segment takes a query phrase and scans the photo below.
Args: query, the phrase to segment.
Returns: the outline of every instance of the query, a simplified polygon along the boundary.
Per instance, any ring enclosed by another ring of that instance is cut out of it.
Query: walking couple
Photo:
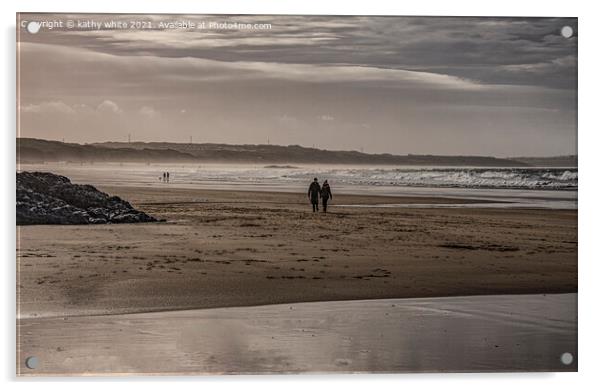
[[[328,200],[333,198],[330,187],[326,179],[321,187],[319,184],[317,178],[314,178],[313,182],[310,184],[308,192],[308,198],[311,200],[313,212],[319,212],[319,199],[322,198],[323,212],[327,212],[327,206]]]

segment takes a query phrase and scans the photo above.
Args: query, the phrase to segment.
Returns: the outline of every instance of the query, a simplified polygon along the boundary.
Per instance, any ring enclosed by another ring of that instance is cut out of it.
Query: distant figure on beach
[[[314,180],[310,185],[308,191],[308,199],[309,197],[312,204],[312,208],[313,212],[318,212],[319,210],[319,200],[321,189],[317,178],[314,178]]]
[[[329,184],[327,180],[325,180],[322,186],[321,192],[321,196],[323,205],[323,212],[327,212],[327,206],[328,200],[333,198],[331,190]]]
[[[169,184],[170,175],[169,172],[166,172],[166,180]]]
[[[163,172],[162,177],[162,181],[165,182],[166,182],[166,172]]]

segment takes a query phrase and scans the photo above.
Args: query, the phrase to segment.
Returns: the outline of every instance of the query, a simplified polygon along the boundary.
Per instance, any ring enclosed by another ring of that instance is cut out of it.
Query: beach
[[[71,226],[22,226],[18,228],[18,314],[20,318],[73,315],[106,314],[319,301],[499,294],[572,293],[577,291],[577,210],[470,208],[335,207],[339,204],[409,204],[474,202],[460,199],[336,195],[329,213],[312,213],[305,194],[269,192],[225,191],[166,187],[98,186],[101,190],[128,200],[136,207],[164,221],[156,223]]]
[[[544,191],[500,195],[494,190],[474,191],[478,196],[460,196],[470,190],[459,191],[406,188],[406,195],[388,196],[369,187],[336,190],[328,212],[314,213],[302,188],[270,191],[268,185],[255,183],[239,188],[223,188],[224,182],[205,184],[113,181],[104,169],[101,175],[75,176],[78,183],[91,183],[100,190],[127,200],[137,209],[155,217],[160,222],[88,225],[34,225],[17,227],[17,373],[24,376],[57,375],[378,372],[505,371],[573,371],[577,369],[577,209],[557,207],[572,201],[561,191],[549,199]],[[24,364],[31,355],[39,360],[34,370]],[[569,365],[561,363],[560,355],[569,352],[573,358]]]

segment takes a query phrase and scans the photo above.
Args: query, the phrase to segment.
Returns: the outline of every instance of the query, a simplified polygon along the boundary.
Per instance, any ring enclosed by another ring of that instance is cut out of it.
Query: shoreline
[[[414,300],[453,299],[467,299],[485,297],[497,297],[501,296],[508,297],[534,296],[536,295],[547,296],[551,296],[573,294],[577,294],[577,291],[572,289],[544,292],[538,289],[533,291],[527,290],[516,292],[493,292],[489,293],[434,295],[406,296],[386,296],[370,298],[355,298],[328,300],[321,299],[302,301],[273,301],[266,303],[258,303],[223,305],[214,306],[210,305],[195,307],[191,306],[159,308],[147,308],[144,310],[138,310],[131,308],[121,311],[107,311],[72,313],[60,313],[20,316],[17,312],[16,321],[45,320],[67,318],[92,318],[96,317],[100,318],[109,316],[150,315],[163,313],[167,314],[171,313],[192,312],[223,309],[248,309],[292,305],[326,303],[336,304],[353,303],[355,302],[362,303],[391,300]]]
[[[571,290],[566,291],[542,292],[532,292],[528,291],[522,292],[501,293],[475,294],[434,295],[399,297],[388,297],[328,300],[288,301],[250,304],[244,305],[212,306],[194,307],[150,309],[143,311],[131,310],[125,311],[97,312],[95,313],[90,312],[75,314],[62,314],[60,313],[48,315],[20,316],[16,314],[16,320],[19,321],[53,320],[70,318],[95,318],[129,316],[144,315],[177,314],[178,313],[211,311],[223,309],[259,309],[264,308],[296,305],[317,304],[342,304],[365,303],[394,300],[401,301],[422,301],[442,300],[449,299],[456,300],[493,297],[514,297],[549,296],[578,295],[577,291]]]
[[[210,164],[206,166],[189,165],[153,165],[135,164],[123,166],[116,164],[96,164],[89,166],[81,166],[70,164],[46,164],[21,167],[27,170],[51,171],[68,177],[75,183],[112,187],[163,188],[169,190],[177,188],[202,191],[210,190],[264,192],[303,193],[314,176],[329,179],[336,194],[379,196],[401,196],[458,198],[500,202],[499,205],[530,207],[561,209],[577,209],[577,183],[575,178],[575,187],[566,188],[566,183],[559,181],[557,186],[550,186],[544,183],[549,179],[542,177],[543,185],[515,185],[498,177],[499,186],[486,185],[488,180],[495,180],[488,176],[476,179],[475,185],[461,185],[462,180],[455,185],[451,183],[437,183],[426,175],[425,182],[399,181],[393,174],[389,179],[367,168],[359,168],[361,172],[356,172],[353,166],[340,167],[304,166],[297,170],[283,169],[267,169],[252,165],[236,164],[232,165]],[[172,179],[168,185],[159,180],[160,171],[168,169],[172,174]],[[458,169],[474,170],[478,167],[463,167]],[[388,167],[394,171],[400,167]]]

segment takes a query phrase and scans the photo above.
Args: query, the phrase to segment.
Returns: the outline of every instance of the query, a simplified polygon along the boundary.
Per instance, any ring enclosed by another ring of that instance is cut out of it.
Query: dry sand
[[[334,208],[327,214],[313,214],[304,194],[173,189],[167,185],[162,188],[100,187],[103,191],[123,197],[140,209],[167,222],[148,224],[81,226],[25,226],[18,229],[18,308],[20,317],[124,313],[314,301],[494,294],[565,293],[577,291],[577,210],[548,210],[465,208],[456,209]],[[451,199],[348,196],[335,194],[335,204],[432,203],[450,203]]]

